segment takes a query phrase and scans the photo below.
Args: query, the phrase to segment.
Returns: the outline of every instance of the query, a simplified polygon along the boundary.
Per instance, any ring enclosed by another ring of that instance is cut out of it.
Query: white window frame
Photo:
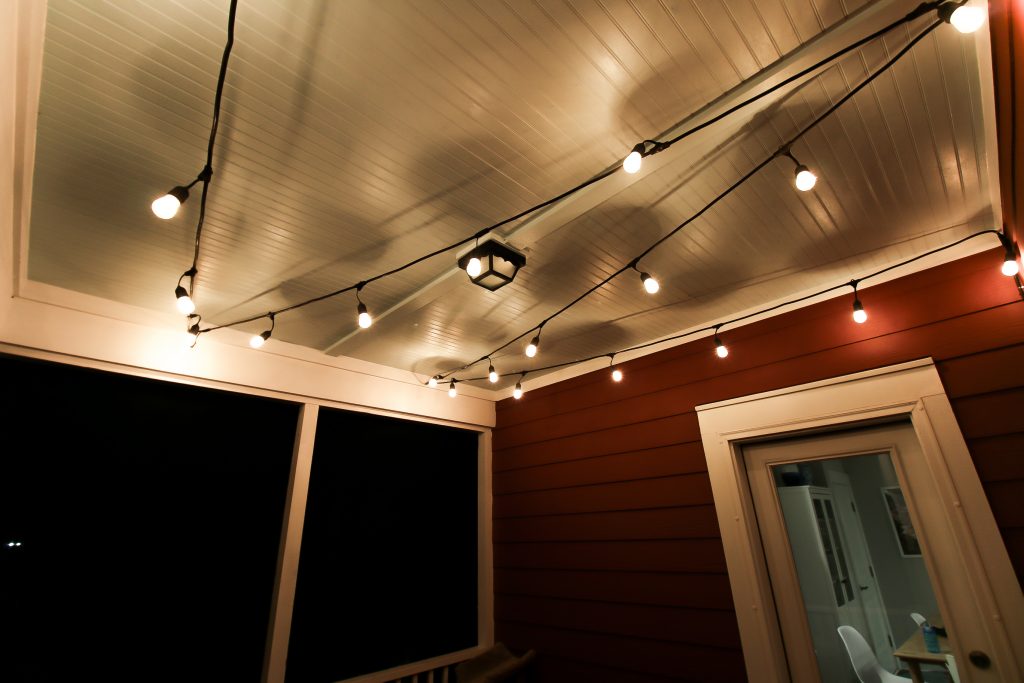
[[[948,518],[954,542],[969,569],[956,591],[935,586],[938,601],[952,606],[968,601],[981,606],[985,621],[977,626],[986,630],[992,645],[987,653],[1007,680],[1019,680],[1024,668],[1024,642],[1010,635],[1024,633],[1024,598],[980,481],[932,360],[922,360],[701,406],[697,411],[749,678],[767,683],[791,680],[775,605],[741,453],[743,443],[816,430],[827,430],[902,416],[910,419],[945,508],[960,513]]]

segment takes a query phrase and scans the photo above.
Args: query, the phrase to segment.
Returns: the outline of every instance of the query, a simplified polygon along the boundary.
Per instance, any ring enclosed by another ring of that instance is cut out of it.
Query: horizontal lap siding
[[[1019,575],[1024,561],[1024,479],[1024,307],[1009,280],[998,275],[998,255],[989,252],[861,291],[861,298],[871,317],[865,326],[850,323],[850,298],[840,298],[721,333],[731,352],[726,360],[714,358],[709,340],[703,339],[622,364],[626,379],[615,385],[603,370],[527,393],[520,401],[501,401],[494,436],[494,550],[497,637],[514,648],[538,650],[541,680],[644,681],[738,681],[746,678],[695,406],[930,356],[936,362]]]

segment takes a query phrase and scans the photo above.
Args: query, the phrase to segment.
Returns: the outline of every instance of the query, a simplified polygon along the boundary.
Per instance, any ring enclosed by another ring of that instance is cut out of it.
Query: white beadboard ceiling
[[[469,235],[617,164],[635,143],[704,119],[910,11],[918,2],[851,0],[310,0],[240,0],[234,49],[228,71],[195,296],[204,324],[220,324],[279,308],[358,282]],[[657,296],[646,296],[635,273],[627,273],[544,328],[542,354],[527,361],[518,343],[493,357],[498,370],[507,372],[604,353],[718,320],[904,259],[997,222],[994,134],[984,116],[992,83],[978,40],[942,25],[886,74],[795,145],[792,152],[821,177],[814,191],[800,194],[792,186],[793,163],[779,159],[641,262],[663,285]],[[169,222],[153,217],[148,203],[174,185],[190,182],[203,166],[227,17],[228,0],[49,0],[31,212],[28,276],[32,280],[153,310],[173,310],[175,281],[191,262],[199,192]],[[620,173],[498,233],[529,257],[514,283],[492,293],[469,283],[450,252],[366,287],[361,296],[378,319],[370,330],[357,330],[353,292],[278,317],[273,339],[428,375],[465,363],[529,329],[686,219],[858,83],[933,19],[928,16],[655,156],[634,177]],[[259,333],[265,320],[242,327]]]

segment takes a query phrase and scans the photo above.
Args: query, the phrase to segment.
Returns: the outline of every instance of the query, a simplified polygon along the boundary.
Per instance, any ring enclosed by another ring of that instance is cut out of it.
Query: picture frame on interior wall
[[[899,486],[881,487],[881,493],[897,545],[903,557],[922,557],[920,544],[910,518],[908,507],[902,491]]]

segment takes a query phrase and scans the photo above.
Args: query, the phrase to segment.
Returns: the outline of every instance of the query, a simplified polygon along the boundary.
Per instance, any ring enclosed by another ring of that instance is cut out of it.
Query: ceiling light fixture
[[[984,24],[986,17],[986,9],[973,1],[966,2],[947,2],[940,5],[937,10],[940,19],[950,24],[959,32],[965,34],[974,33]]]
[[[275,325],[275,313],[268,313],[267,316],[270,320],[271,324],[270,328],[260,334],[251,336],[249,343],[252,348],[257,349],[263,347],[266,342],[270,337]]]
[[[800,163],[793,155],[787,146],[781,154],[791,159],[796,166],[794,173],[794,183],[797,189],[804,192],[813,189],[817,181],[817,177],[807,166]]]
[[[458,259],[458,266],[466,271],[472,282],[492,292],[512,282],[517,273],[526,263],[526,256],[504,243],[491,239],[478,244],[471,250]]]
[[[668,148],[669,145],[655,140],[646,140],[635,145],[623,161],[622,167],[625,172],[631,174],[637,173],[641,167],[643,158],[660,152]],[[650,144],[650,149],[646,146]]]

